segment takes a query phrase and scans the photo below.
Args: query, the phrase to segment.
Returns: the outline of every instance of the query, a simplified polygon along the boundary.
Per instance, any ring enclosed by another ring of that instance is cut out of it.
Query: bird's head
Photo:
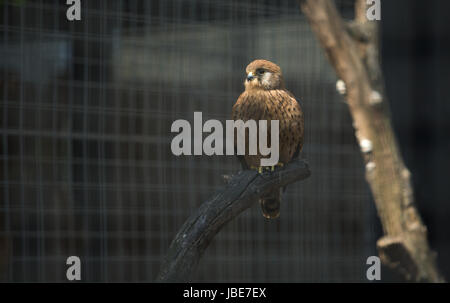
[[[258,59],[253,61],[246,67],[246,71],[247,75],[244,83],[246,90],[255,89],[263,89],[265,90],[280,89],[284,88],[284,83],[282,74],[281,69],[279,66],[272,62],[265,60]]]

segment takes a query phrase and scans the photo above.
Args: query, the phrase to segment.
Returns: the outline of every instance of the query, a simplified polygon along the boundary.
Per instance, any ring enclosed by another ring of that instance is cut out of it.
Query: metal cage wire
[[[0,184],[0,278],[4,281],[66,281],[66,257],[76,255],[82,260],[82,281],[152,281],[157,275],[161,261],[173,237],[184,221],[204,200],[223,185],[222,175],[240,169],[235,157],[217,156],[173,156],[170,149],[172,122],[178,119],[193,120],[193,111],[201,111],[204,119],[229,120],[231,107],[241,92],[245,66],[255,58],[269,59],[281,65],[289,89],[302,101],[306,115],[306,140],[302,156],[309,161],[313,174],[307,181],[289,186],[283,200],[280,220],[268,221],[262,218],[258,204],[227,225],[216,237],[206,252],[194,277],[195,281],[297,282],[302,281],[365,281],[366,257],[374,254],[374,211],[364,179],[363,163],[354,137],[351,118],[341,96],[335,90],[336,77],[299,9],[297,1],[227,1],[164,1],[82,1],[82,20],[68,22],[65,1],[25,1],[2,1],[0,12],[1,141]],[[338,1],[338,8],[346,15],[351,15],[352,1]]]

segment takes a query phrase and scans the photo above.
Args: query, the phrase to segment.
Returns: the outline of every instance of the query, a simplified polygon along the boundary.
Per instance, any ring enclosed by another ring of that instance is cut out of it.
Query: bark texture
[[[283,168],[261,174],[253,170],[244,170],[230,178],[226,187],[200,206],[187,220],[175,237],[171,244],[156,280],[158,282],[188,282],[195,270],[201,257],[213,238],[225,224],[253,205],[260,197],[275,189],[283,187],[296,181],[308,178],[311,174],[307,163],[303,160],[297,159],[287,165]]]
[[[344,94],[353,119],[353,126],[365,162],[366,178],[370,186],[384,233],[383,237],[376,242],[381,261],[386,265],[396,270],[408,280],[414,281],[443,282],[435,263],[435,253],[430,249],[427,239],[427,231],[414,204],[411,176],[402,159],[391,124],[389,109],[385,93],[382,74],[380,66],[378,32],[378,21],[368,21],[366,17],[367,6],[365,0],[355,0],[355,20],[347,23],[341,17],[332,1],[328,0],[300,0],[300,6],[332,66],[345,86],[341,85],[341,93]]]

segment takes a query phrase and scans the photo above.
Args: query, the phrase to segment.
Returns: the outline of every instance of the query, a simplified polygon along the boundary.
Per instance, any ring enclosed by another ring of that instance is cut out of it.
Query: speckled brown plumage
[[[270,61],[264,60],[255,60],[247,66],[246,71],[248,76],[245,82],[245,90],[239,97],[232,109],[232,119],[246,121],[252,119],[256,121],[263,120],[268,120],[268,144],[270,144],[270,120],[279,120],[279,161],[285,164],[289,162],[298,155],[301,150],[303,145],[304,129],[304,122],[303,113],[300,105],[292,94],[285,89],[283,78],[280,67]],[[266,218],[276,218],[279,214],[280,198],[281,192],[277,191],[260,200],[263,214]],[[246,153],[241,160],[244,168],[255,167],[260,166],[260,160],[263,156],[259,154],[255,155],[248,155],[248,147],[246,147]],[[248,136],[246,136],[246,146],[248,146]]]

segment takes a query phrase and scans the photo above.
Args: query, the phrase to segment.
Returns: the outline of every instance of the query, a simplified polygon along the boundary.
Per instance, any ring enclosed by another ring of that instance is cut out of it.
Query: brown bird
[[[280,67],[272,62],[265,60],[255,60],[246,67],[246,71],[247,75],[244,81],[245,90],[239,97],[232,109],[232,119],[245,121],[252,120],[267,120],[268,130],[268,137],[267,142],[270,147],[270,120],[279,120],[279,162],[276,166],[282,166],[298,156],[303,147],[304,127],[304,119],[302,110],[300,105],[292,94],[286,89]],[[278,189],[259,199],[264,217],[272,219],[278,217],[280,213],[280,205],[282,190]],[[254,155],[248,155],[248,134],[245,138],[246,150],[245,155],[238,157],[242,165],[243,169],[256,169],[260,172],[267,169],[260,167],[260,159],[269,157],[260,154]],[[235,149],[237,143],[235,135]]]

